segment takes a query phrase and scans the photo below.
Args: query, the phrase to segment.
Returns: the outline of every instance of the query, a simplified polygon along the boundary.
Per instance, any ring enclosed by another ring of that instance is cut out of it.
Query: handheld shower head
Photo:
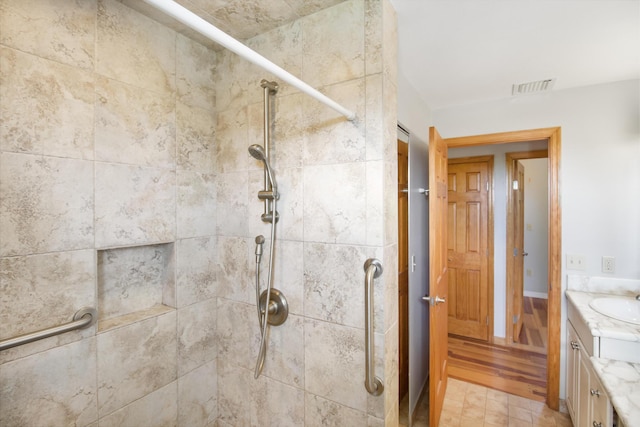
[[[274,175],[270,165],[269,161],[266,156],[264,149],[261,145],[256,144],[252,144],[248,149],[249,152],[252,157],[263,162],[267,171],[268,177],[271,184],[274,195],[277,195],[277,187]]]
[[[252,144],[248,149],[248,150],[252,157],[256,159],[264,162],[266,159],[266,155],[264,149],[261,145],[256,144]]]

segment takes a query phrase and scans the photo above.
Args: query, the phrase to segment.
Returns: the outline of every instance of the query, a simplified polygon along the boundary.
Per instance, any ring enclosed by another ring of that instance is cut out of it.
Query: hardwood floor
[[[547,325],[547,301],[543,299],[524,297],[524,324],[519,339],[520,343],[514,343],[510,346],[503,346],[456,336],[449,334],[449,364],[448,368],[449,376],[537,401],[544,401],[546,397],[547,385],[546,381]]]
[[[546,397],[546,355],[535,352],[491,344],[454,336],[449,336],[449,362],[448,371],[450,377],[466,381],[534,400],[544,401]]]
[[[524,314],[523,325],[519,338],[518,343],[513,343],[514,347],[546,354],[548,345],[547,341],[548,337],[547,324],[547,299],[524,297],[523,306],[524,306],[523,313]]]

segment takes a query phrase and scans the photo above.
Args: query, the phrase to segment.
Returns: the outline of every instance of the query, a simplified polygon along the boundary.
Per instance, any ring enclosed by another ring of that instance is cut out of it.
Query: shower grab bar
[[[375,369],[374,354],[374,338],[373,325],[374,321],[373,310],[373,279],[379,277],[383,271],[382,263],[378,259],[371,258],[366,261],[364,265],[365,275],[365,365],[365,387],[368,392],[375,396],[380,396],[385,389],[379,377],[375,376],[374,369]]]
[[[12,338],[0,341],[0,351],[36,341],[42,339],[71,331],[88,327],[94,324],[97,320],[97,311],[93,308],[84,307],[77,311],[74,315],[72,321],[64,324],[49,328],[44,329]]]
[[[228,49],[243,58],[271,73],[293,86],[343,115],[350,121],[355,121],[356,114],[336,102],[308,84],[248,47],[173,0],[143,0],[148,4],[156,8],[213,41]]]

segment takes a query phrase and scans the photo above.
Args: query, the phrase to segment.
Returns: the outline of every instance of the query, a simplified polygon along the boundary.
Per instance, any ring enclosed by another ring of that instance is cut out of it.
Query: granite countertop
[[[620,419],[624,423],[625,427],[636,427],[640,426],[640,364],[605,359],[594,357],[590,358],[593,367],[604,387],[606,392]]]
[[[575,305],[579,314],[582,318],[589,328],[593,336],[598,337],[602,337],[627,341],[640,341],[640,325],[636,325],[608,317],[595,311],[589,306],[589,302],[596,298],[612,296],[614,295],[592,292],[573,291],[569,290],[566,293],[567,298]]]

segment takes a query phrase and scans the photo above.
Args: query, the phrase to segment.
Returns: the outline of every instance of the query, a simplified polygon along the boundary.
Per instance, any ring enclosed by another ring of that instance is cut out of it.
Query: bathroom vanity
[[[567,321],[567,381],[566,404],[574,425],[578,427],[640,427],[640,325],[612,318],[597,311],[592,306],[599,308],[598,302],[615,295],[599,293],[605,290],[596,288],[599,292],[572,289],[571,285],[566,293],[568,314]],[[640,305],[640,301],[633,300],[637,290],[621,292],[616,296]],[[612,301],[617,305],[626,301]]]

